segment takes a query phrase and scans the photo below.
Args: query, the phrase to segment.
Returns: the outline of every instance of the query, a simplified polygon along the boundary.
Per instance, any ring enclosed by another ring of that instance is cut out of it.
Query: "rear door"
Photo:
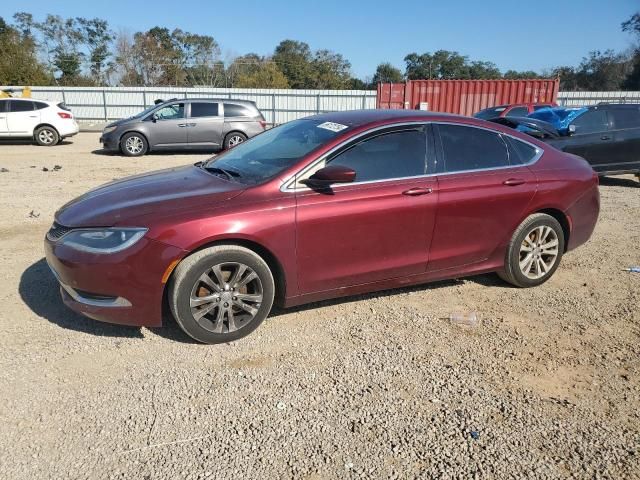
[[[516,148],[512,147],[510,138],[492,130],[461,124],[441,123],[435,125],[438,157],[438,210],[431,247],[428,269],[434,271],[458,268],[487,260],[498,252],[503,252],[499,247],[507,241],[522,219],[528,205],[537,190],[536,178],[526,165],[537,159],[541,153],[537,148],[525,142],[514,140]]]
[[[179,147],[188,145],[188,127],[185,112],[185,102],[177,102],[166,105],[155,111],[153,115],[149,116],[146,120],[149,124],[146,130],[149,142],[151,147],[162,148]]]
[[[0,99],[0,136],[7,136],[9,133],[7,125],[7,112],[9,104],[9,100],[4,100]]]
[[[575,128],[575,132],[563,143],[562,150],[574,154],[578,155],[586,159],[596,171],[607,171],[614,162],[612,162],[613,138],[609,128],[609,119],[606,110],[601,108],[596,107],[587,111],[572,121],[571,125]]]
[[[30,100],[16,99],[9,99],[9,110],[6,116],[7,128],[11,136],[29,136],[33,135],[34,129],[40,122],[40,112],[34,108],[34,102]]]
[[[224,119],[221,114],[218,102],[194,101],[190,103],[190,112],[188,120],[188,141],[191,148],[203,148],[218,147],[222,145]]]
[[[640,107],[637,105],[611,105],[608,111],[611,127],[610,132],[612,145],[608,168],[609,171],[617,171],[640,170]]]

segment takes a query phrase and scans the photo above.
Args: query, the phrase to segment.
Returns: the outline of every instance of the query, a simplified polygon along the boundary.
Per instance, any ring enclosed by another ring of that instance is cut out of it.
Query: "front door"
[[[34,109],[34,104],[31,100],[14,99],[9,100],[9,110],[6,115],[7,128],[11,136],[29,136],[33,135],[35,128],[40,122],[40,111]]]
[[[218,147],[222,145],[222,139],[224,120],[219,111],[219,104],[216,102],[194,102],[190,102],[190,110],[188,126],[188,141],[191,148],[205,148]]]
[[[426,175],[426,151],[425,130],[423,126],[408,126],[374,133],[346,145],[344,149],[319,164],[318,168],[329,163],[346,166],[356,171],[355,183],[334,186],[328,191],[313,191],[297,183],[297,242],[298,286],[301,294],[311,293],[417,274],[425,272],[437,201],[437,179]],[[300,178],[310,176],[309,171]]]
[[[177,103],[168,104],[157,110],[149,117],[148,121],[152,122],[148,129],[148,139],[151,147],[160,148],[166,148],[186,146],[188,143],[188,125],[185,113],[185,102],[175,102]]]
[[[565,147],[561,147],[563,151],[580,156],[587,160],[595,171],[606,171],[610,169],[613,164],[611,155],[613,147],[613,136],[609,129],[609,119],[605,110],[596,108],[589,110],[576,118],[571,124],[575,130],[571,137],[565,140]]]
[[[537,188],[536,176],[525,165],[533,160],[540,152],[530,144],[506,137],[496,132],[476,127],[451,124],[438,124],[436,129],[438,142],[438,213],[430,252],[429,271],[435,271],[461,267],[484,261],[496,251],[502,243],[508,240],[520,222]]]

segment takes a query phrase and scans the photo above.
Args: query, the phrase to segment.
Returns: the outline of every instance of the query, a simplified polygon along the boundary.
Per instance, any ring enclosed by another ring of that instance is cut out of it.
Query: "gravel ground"
[[[96,153],[98,134],[84,133],[55,148],[0,144],[0,204],[0,238],[3,242],[0,299],[0,475],[7,479],[117,478],[146,479],[257,478],[640,478],[640,312],[640,275],[623,272],[622,268],[640,264],[640,188],[631,176],[603,179],[601,218],[591,242],[566,256],[555,276],[543,286],[525,290],[511,288],[492,275],[332,301],[274,313],[253,335],[232,344],[215,346],[196,345],[172,323],[161,329],[138,329],[101,324],[76,315],[61,304],[56,285],[43,260],[41,241],[58,206],[94,186],[129,174],[202,160],[211,154],[152,155],[136,160]],[[452,324],[447,317],[454,311],[477,311],[482,322],[474,327]]]

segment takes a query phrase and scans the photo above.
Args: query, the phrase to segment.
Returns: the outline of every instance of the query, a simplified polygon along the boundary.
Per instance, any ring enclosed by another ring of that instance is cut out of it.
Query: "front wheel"
[[[254,252],[246,248],[233,245],[221,245],[202,250],[184,259],[176,268],[169,286],[169,306],[176,321],[183,331],[199,342],[212,344],[228,342],[242,338],[257,328],[268,315],[272,307],[275,293],[275,283],[271,272],[266,262]]]
[[[234,147],[247,140],[246,135],[238,132],[232,132],[225,137],[224,144],[224,149],[227,150]]]
[[[43,126],[34,131],[34,137],[37,144],[41,146],[52,146],[58,143],[60,138],[57,131],[52,127],[47,126]]]
[[[146,138],[142,135],[136,132],[132,132],[124,135],[121,140],[120,145],[121,152],[126,156],[142,156],[147,152],[148,148],[148,144]]]
[[[539,213],[528,216],[515,231],[506,252],[504,269],[498,273],[502,279],[518,287],[530,287],[542,284],[551,277],[559,265],[564,249],[565,243],[564,232],[559,222],[554,218],[546,214]]]

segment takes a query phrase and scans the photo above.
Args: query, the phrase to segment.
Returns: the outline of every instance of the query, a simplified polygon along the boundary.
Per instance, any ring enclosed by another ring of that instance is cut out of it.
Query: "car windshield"
[[[485,109],[478,112],[474,115],[475,118],[484,119],[489,119],[499,117],[502,112],[507,108],[501,105],[501,107],[497,107]]]
[[[134,115],[132,118],[140,118],[147,115],[149,113],[155,109],[158,108],[158,105],[153,105],[140,112],[139,113]]]
[[[235,180],[245,183],[258,184],[277,175],[293,165],[306,155],[335,137],[348,127],[343,125],[315,120],[306,120],[302,119],[290,122],[271,129],[243,143],[212,159],[203,165],[205,169],[223,172]]]

